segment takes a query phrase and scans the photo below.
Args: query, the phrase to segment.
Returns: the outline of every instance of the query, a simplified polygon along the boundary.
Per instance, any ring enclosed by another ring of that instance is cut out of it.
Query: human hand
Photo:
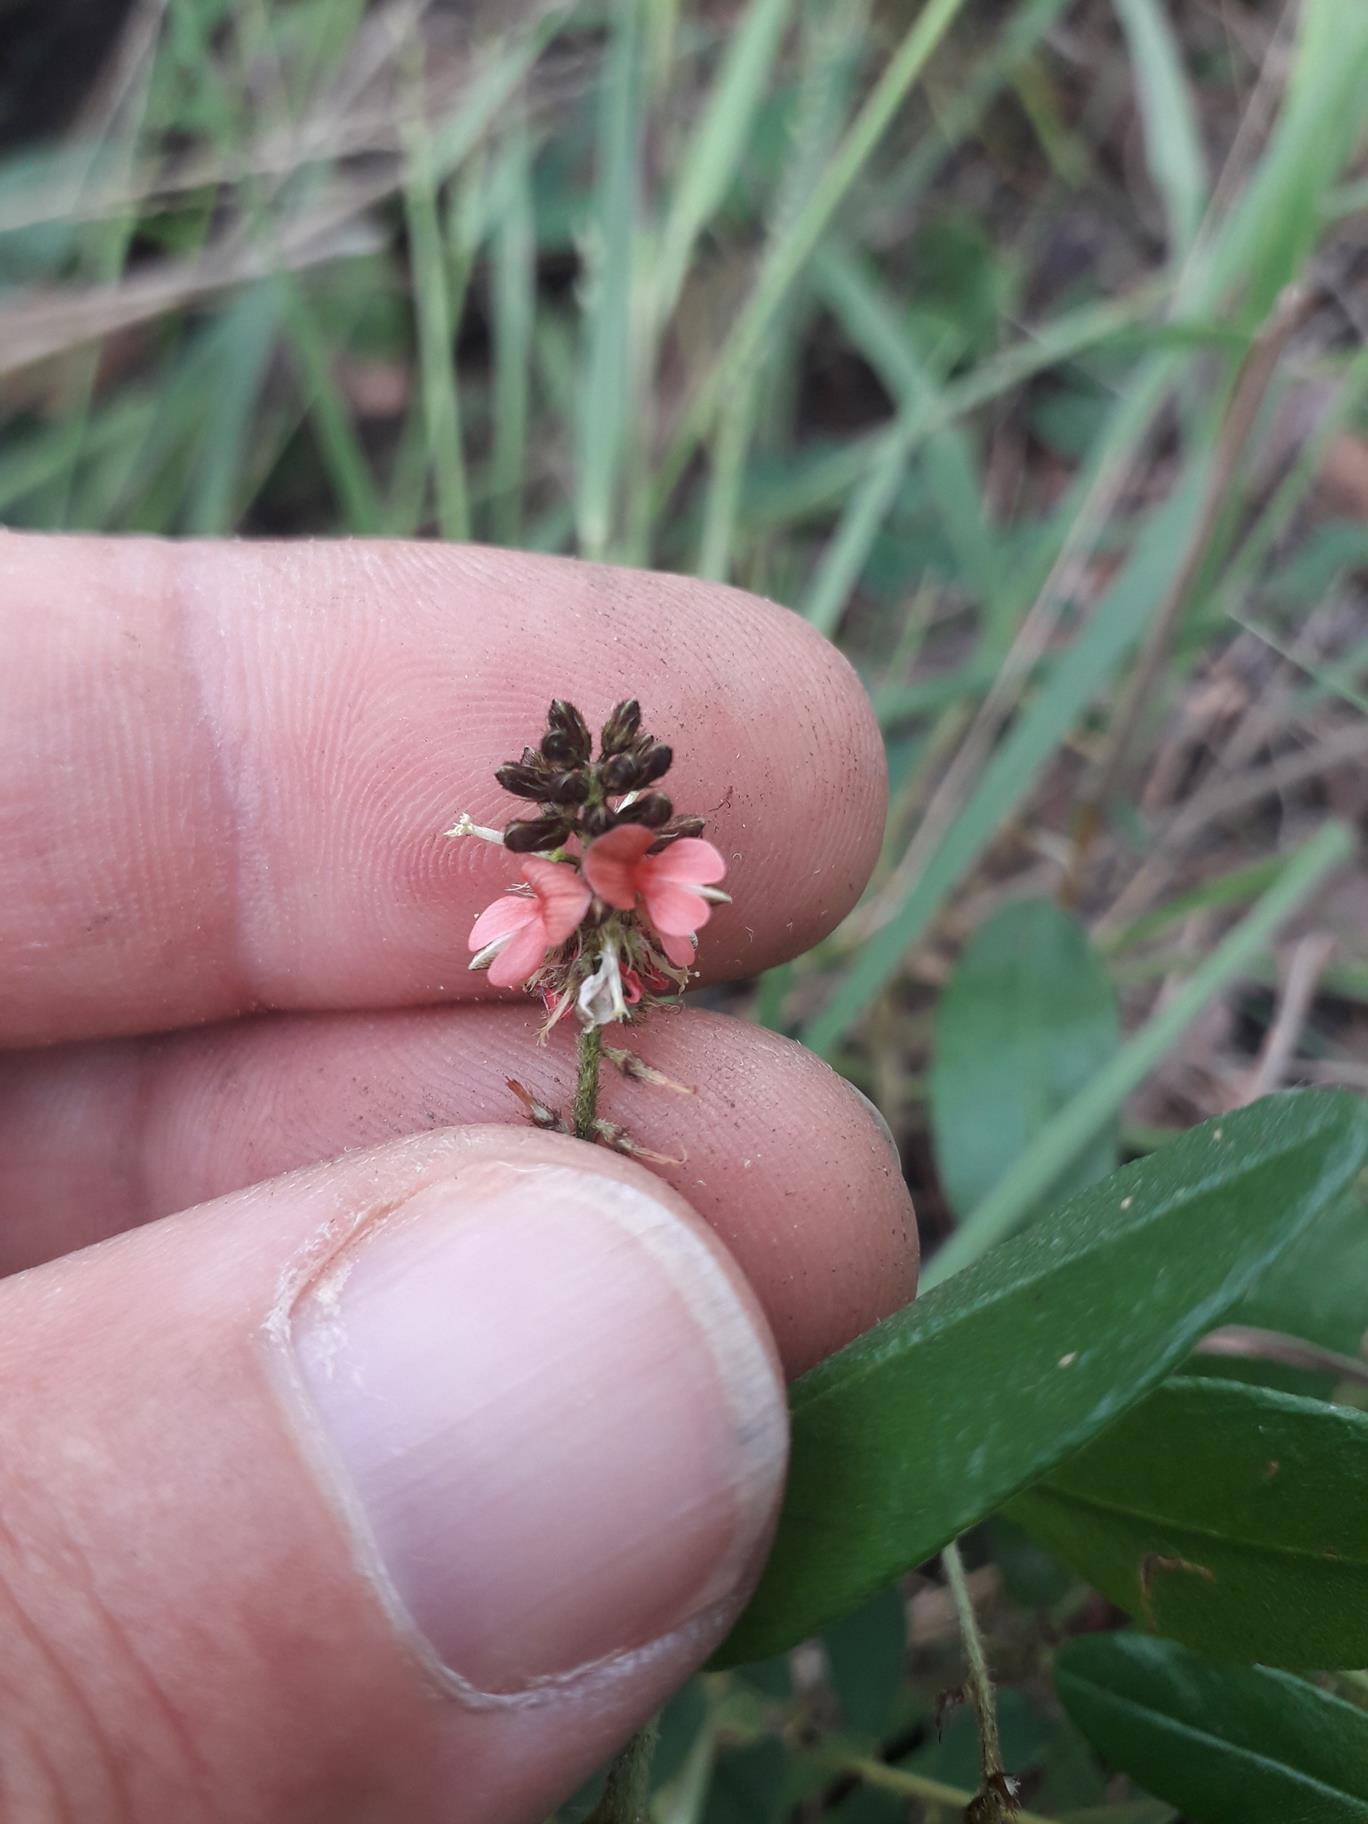
[[[779,1366],[797,1373],[913,1294],[916,1234],[897,1162],[867,1108],[823,1065],[772,1034],[708,1013],[656,1017],[632,1045],[696,1095],[605,1076],[604,1111],[681,1165],[655,1169],[520,1124],[507,1075],[567,1100],[574,1035],[535,1050],[536,1013],[465,970],[470,918],[509,882],[504,852],[440,837],[455,809],[507,817],[491,772],[559,694],[595,715],[632,693],[675,747],[679,802],[707,811],[735,899],[708,923],[698,961],[705,979],[752,974],[810,946],[854,903],[880,840],[884,784],[876,728],[849,670],[804,624],[735,590],[514,554],[405,545],[192,546],[0,536],[0,1272],[0,1816],[11,1819],[506,1822],[539,1819],[703,1661],[739,1611],[763,1559],[782,1481],[786,1432]]]

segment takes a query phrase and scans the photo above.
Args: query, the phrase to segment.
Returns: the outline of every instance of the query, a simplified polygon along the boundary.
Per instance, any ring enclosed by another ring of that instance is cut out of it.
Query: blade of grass
[[[154,84],[163,20],[160,10],[148,7],[129,14],[129,26],[142,40],[128,90],[92,146],[78,185],[83,190],[99,170],[102,176],[112,168],[123,178],[133,170],[147,117]],[[78,425],[65,478],[61,503],[53,517],[58,529],[69,526],[85,441],[94,413],[98,377],[103,352],[98,343],[81,354],[68,381],[63,410]],[[138,212],[130,207],[92,225],[83,263],[95,286],[112,286],[125,272],[138,227]]]
[[[934,402],[928,404],[914,435],[916,443],[1037,376],[1135,329],[1137,322],[1153,308],[1158,289],[1142,288],[1125,299],[1088,304],[1062,314],[1058,319],[957,379],[947,383]],[[857,436],[807,468],[768,499],[745,503],[747,520],[754,524],[784,524],[819,514],[840,503],[884,453],[887,428]]]
[[[1228,303],[1230,321],[1247,329],[1265,319],[1279,293],[1300,274],[1312,256],[1335,182],[1363,133],[1362,95],[1368,82],[1368,8],[1345,7],[1340,0],[1303,0],[1297,43],[1284,101],[1261,158],[1230,216],[1218,233],[1208,222],[1199,236],[1179,294],[1179,308],[1200,312]]]
[[[699,236],[708,226],[731,189],[758,111],[766,99],[771,67],[790,15],[792,0],[752,0],[734,29],[700,116],[690,121],[689,136],[660,239],[656,263],[654,306],[658,321],[667,318],[675,306]]]
[[[336,493],[348,530],[358,536],[376,536],[383,530],[383,508],[371,467],[352,419],[350,408],[334,370],[333,356],[319,324],[312,303],[293,274],[281,273],[285,320],[299,362],[306,406],[317,440],[319,452]]]
[[[409,236],[412,297],[417,326],[420,383],[429,467],[433,481],[439,533],[447,540],[464,541],[470,536],[470,517],[455,355],[459,311],[453,293],[451,263],[443,243],[430,131],[420,106],[415,106],[406,136],[406,176],[402,191]],[[413,71],[410,86],[415,95],[420,91],[419,72]],[[454,256],[465,264],[465,249],[457,249]]]
[[[950,96],[935,96],[935,131],[924,134],[884,185],[886,194],[878,195],[870,213],[874,218],[890,212],[900,218],[906,196],[925,193],[946,161],[977,126],[990,105],[1018,67],[1033,55],[1064,11],[1069,0],[1022,0],[995,26],[991,47],[967,76],[957,71]]]
[[[124,448],[141,441],[156,414],[156,400],[148,394],[131,391],[116,398],[94,416],[83,440],[80,425],[63,419],[23,434],[7,429],[0,455],[0,516],[16,524],[46,528],[58,523],[51,502],[55,488],[63,488],[77,446],[83,442],[87,460],[98,461],[112,448]]]
[[[944,417],[939,381],[908,331],[905,316],[869,264],[834,242],[819,249],[813,260],[813,282],[851,341],[869,361],[894,399],[904,408],[921,408],[930,423],[940,419],[939,427],[926,433],[924,467],[927,483],[966,588],[991,612],[998,586],[995,540],[982,512],[983,486],[968,435],[954,419]]]
[[[739,387],[736,394],[722,409],[711,445],[711,463],[704,501],[704,513],[699,548],[694,568],[697,575],[708,580],[728,581],[732,573],[734,544],[737,531],[746,459],[754,431],[757,407],[756,388],[753,379]]]
[[[1140,915],[1118,930],[1095,935],[1095,940],[1109,957],[1145,944],[1194,913],[1240,903],[1263,891],[1278,878],[1285,864],[1280,856],[1244,863],[1202,881],[1190,890],[1173,896],[1162,905]]]
[[[267,251],[269,274],[279,287],[282,326],[301,370],[305,408],[320,454],[351,533],[375,536],[383,529],[383,513],[375,480],[334,370],[332,354],[309,292],[293,270],[284,247],[284,225],[276,196],[268,196],[264,182],[252,178],[242,185],[241,196],[246,225]],[[175,53],[196,81],[196,92],[207,108],[210,134],[230,169],[251,117],[254,75],[251,41],[263,28],[259,8],[225,11],[230,56],[221,55],[214,39],[214,21],[197,8],[179,4],[171,9]],[[229,65],[236,67],[237,87],[230,85]],[[324,173],[314,173],[309,188],[315,187]]]
[[[1098,445],[1071,488],[1070,526],[1041,596],[1021,627],[1011,656],[929,809],[899,874],[897,903],[803,1035],[811,1047],[828,1053],[895,974],[906,951],[932,921],[1085,708],[1111,677],[1171,580],[1174,558],[1190,538],[1193,498],[1200,496],[1211,457],[1214,423],[1193,457],[1177,495],[1151,528],[1165,545],[1148,534],[1118,582],[1095,610],[1091,625],[1062,659],[1035,701],[994,752],[991,741],[1017,694],[1017,680],[1038,658],[1055,615],[1051,593],[1092,546],[1137,448],[1187,365],[1178,351],[1165,349],[1134,375]],[[1251,293],[1269,302],[1295,277],[1305,238],[1273,233],[1259,217],[1269,198],[1289,200],[1317,220],[1320,200],[1340,168],[1315,134],[1316,103],[1343,86],[1326,31],[1325,9],[1333,0],[1309,0],[1292,86],[1263,165],[1224,227],[1187,264],[1180,289],[1195,312],[1215,311],[1239,282],[1244,323],[1261,320],[1247,308]],[[1368,15],[1361,15],[1345,41],[1345,54],[1368,66]],[[1353,133],[1337,134],[1341,150]],[[1293,170],[1267,170],[1275,162]]]
[[[496,185],[501,204],[492,237],[490,278],[494,351],[493,406],[493,445],[490,469],[493,532],[497,543],[516,545],[522,525],[524,479],[526,474],[533,326],[536,310],[536,248],[532,185],[532,147],[525,120],[519,112],[504,137]]]
[[[1162,0],[1114,0],[1130,48],[1150,170],[1166,211],[1171,258],[1178,260],[1193,246],[1208,194],[1206,168],[1192,97],[1184,75],[1181,54]]]
[[[907,473],[916,429],[924,409],[920,397],[885,436],[884,446],[848,504],[832,537],[828,540],[809,587],[798,604],[799,611],[820,632],[830,638],[836,634],[843,613]]]
[[[1296,456],[1295,462],[1270,499],[1260,510],[1243,543],[1227,565],[1215,594],[1219,605],[1237,619],[1260,577],[1268,575],[1272,557],[1290,522],[1318,480],[1329,445],[1350,422],[1368,394],[1368,350],[1361,350],[1351,360],[1336,397]]]
[[[600,559],[608,555],[621,523],[621,484],[636,371],[634,291],[642,137],[645,124],[643,54],[644,0],[624,0],[618,11],[600,92],[595,216],[588,248],[589,275],[585,282],[583,383],[578,413],[579,471],[577,522],[583,555]]]
[[[797,290],[776,310],[761,354],[739,376],[735,387],[721,404],[709,442],[709,467],[700,553],[701,573],[723,581],[733,575],[744,479],[751,446],[757,439],[768,449],[791,448],[795,437],[795,377],[801,360],[800,345],[807,314]],[[867,16],[867,0],[851,0],[843,10],[830,9],[817,0],[806,0],[801,9],[798,76],[789,133],[792,151],[767,214],[767,242],[779,242],[802,210],[832,153],[849,110],[852,69],[858,68]],[[752,544],[752,569],[762,569],[771,553],[763,536]]]
[[[867,165],[910,90],[966,0],[929,0],[900,42],[794,222],[768,249],[755,285],[712,368],[691,399],[662,462],[655,493],[658,507],[668,498],[721,401],[759,354],[777,311],[853,185]]]
[[[1355,837],[1347,824],[1328,823],[1289,859],[1275,883],[1112,1060],[1043,1129],[1007,1177],[978,1206],[935,1255],[922,1279],[923,1291],[944,1281],[1010,1233],[1088,1141],[1117,1113],[1128,1096],[1162,1060],[1211,1001],[1243,974],[1281,927],[1355,852]]]
[[[280,333],[281,301],[279,285],[269,279],[250,286],[232,300],[213,329],[216,353],[209,369],[211,392],[194,400],[194,427],[213,424],[213,437],[193,434],[190,440],[191,461],[188,492],[183,515],[183,530],[191,536],[223,536],[235,529],[238,520],[240,487],[258,399]]]
[[[936,916],[947,895],[960,883],[999,829],[1032,788],[1066,732],[1116,672],[1140,634],[1173,566],[1174,551],[1185,543],[1200,488],[1184,485],[1151,523],[1129,565],[1098,606],[1085,630],[1060,658],[1047,681],[988,761],[972,794],[945,831],[885,924],[870,936],[828,1000],[804,1029],[804,1043],[826,1056],[897,971],[904,955]]]

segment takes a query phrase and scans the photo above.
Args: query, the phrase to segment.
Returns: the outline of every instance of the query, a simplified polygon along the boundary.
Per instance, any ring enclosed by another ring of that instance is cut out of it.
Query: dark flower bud
[[[600,764],[600,776],[605,791],[613,796],[635,789],[642,782],[640,764],[630,752],[618,752]]]
[[[573,767],[580,764],[577,745],[573,737],[564,730],[550,728],[541,739],[540,750],[544,763],[549,762],[558,767]]]
[[[544,801],[562,805],[577,805],[583,803],[589,794],[589,779],[584,771],[569,771],[552,775],[548,780],[542,794]]]
[[[619,808],[617,815],[619,821],[640,824],[648,828],[659,828],[669,820],[673,813],[673,807],[669,798],[662,793],[649,792],[629,805]]]
[[[601,733],[601,752],[603,757],[607,758],[626,749],[632,744],[640,729],[641,713],[639,702],[635,699],[627,699],[617,704],[610,713]]]
[[[667,828],[663,829],[659,840],[653,844],[648,853],[658,853],[669,847],[672,842],[684,838],[695,838],[701,836],[706,826],[705,819],[697,816],[685,816],[673,820]]]
[[[663,777],[671,767],[673,756],[672,749],[663,743],[653,742],[638,762],[638,784],[643,785],[651,784]]]
[[[601,803],[587,807],[583,813],[580,822],[583,834],[591,838],[603,835],[613,828],[618,820],[616,814],[606,805]]]
[[[592,737],[586,721],[576,707],[562,699],[556,699],[551,702],[548,714],[548,732],[555,731],[564,735],[570,748],[569,759],[573,765],[586,765],[592,754]]]
[[[566,834],[569,826],[564,812],[527,820],[516,820],[505,827],[504,846],[514,853],[529,853],[558,846]]]
[[[524,747],[521,757],[521,765],[544,772],[546,768],[546,763],[539,750],[531,747]]]
[[[548,781],[552,776],[546,770],[526,765],[522,762],[509,762],[496,769],[495,777],[500,785],[507,791],[516,796],[537,800],[546,797]]]

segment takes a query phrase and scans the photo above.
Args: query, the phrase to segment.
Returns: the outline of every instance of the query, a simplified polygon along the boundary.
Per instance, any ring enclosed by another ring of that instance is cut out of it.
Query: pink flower
[[[467,946],[476,953],[471,968],[488,966],[490,983],[500,987],[520,987],[540,966],[548,950],[563,943],[580,923],[593,897],[575,867],[530,856],[521,866],[522,877],[533,890],[530,897],[511,890],[481,912],[470,932]]]
[[[694,962],[693,934],[711,918],[712,902],[727,899],[714,885],[725,875],[726,863],[714,845],[700,838],[678,838],[654,855],[646,852],[658,838],[655,832],[640,825],[621,825],[593,842],[584,854],[584,876],[596,894],[615,910],[631,910],[639,897],[670,961],[683,968]]]

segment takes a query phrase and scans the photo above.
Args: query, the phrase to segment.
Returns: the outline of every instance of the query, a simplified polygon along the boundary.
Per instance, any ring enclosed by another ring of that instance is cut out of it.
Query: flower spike
[[[553,699],[541,737],[494,771],[498,784],[524,807],[500,832],[462,813],[445,834],[493,842],[520,858],[519,879],[478,915],[468,936],[472,970],[486,970],[495,988],[523,988],[541,998],[547,1014],[541,1037],[573,1010],[581,1028],[573,1123],[511,1078],[508,1086],[535,1125],[593,1140],[654,1164],[680,1163],[640,1145],[623,1128],[597,1114],[598,1071],[603,1055],[632,1079],[683,1094],[694,1093],[626,1051],[603,1045],[603,1027],[638,1020],[653,1007],[678,999],[694,968],[698,935],[727,896],[719,887],[727,869],[723,854],[702,836],[703,818],[675,815],[672,799],[657,788],[675,761],[672,746],[643,730],[640,703],[632,697],[614,705],[603,724],[596,757],[590,724],[574,705]]]
[[[540,739],[494,771],[499,784],[526,807],[499,832],[462,814],[446,834],[494,841],[521,858],[520,880],[481,913],[470,932],[471,968],[486,969],[495,987],[524,987],[542,997],[553,1022],[573,1008],[586,1029],[638,1018],[663,999],[673,999],[686,985],[695,960],[697,936],[725,895],[720,889],[726,862],[716,847],[702,838],[702,818],[675,816],[672,800],[657,787],[674,764],[673,748],[644,730],[640,703],[631,697],[613,706],[603,724],[596,757],[588,719],[564,698],[552,701]]]

